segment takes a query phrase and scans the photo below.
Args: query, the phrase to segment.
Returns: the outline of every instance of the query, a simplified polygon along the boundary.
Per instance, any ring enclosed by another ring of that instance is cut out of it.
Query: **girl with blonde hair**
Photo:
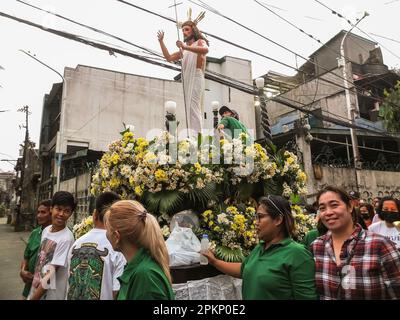
[[[105,221],[107,232],[107,237],[111,244],[114,250],[122,252],[128,262],[123,273],[119,278],[121,286],[117,298],[119,300],[172,300],[174,297],[171,285],[171,277],[169,269],[169,262],[168,253],[160,227],[155,217],[146,211],[144,207],[137,201],[123,200],[113,203],[105,215]]]

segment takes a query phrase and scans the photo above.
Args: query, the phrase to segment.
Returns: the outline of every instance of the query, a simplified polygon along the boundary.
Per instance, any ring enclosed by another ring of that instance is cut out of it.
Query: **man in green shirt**
[[[217,127],[217,129],[221,132],[223,131],[225,136],[229,137],[231,139],[238,138],[241,133],[249,134],[248,133],[247,129],[243,123],[239,121],[238,113],[234,109],[230,109],[226,106],[222,106],[219,111],[222,118]]]
[[[40,203],[37,210],[37,221],[39,226],[33,230],[29,237],[24,253],[24,257],[21,263],[21,267],[20,276],[25,284],[24,289],[22,294],[24,301],[28,296],[31,288],[33,277],[33,275],[37,259],[39,247],[41,242],[41,238],[42,232],[44,228],[51,224],[51,211],[50,213],[51,200],[45,200]]]

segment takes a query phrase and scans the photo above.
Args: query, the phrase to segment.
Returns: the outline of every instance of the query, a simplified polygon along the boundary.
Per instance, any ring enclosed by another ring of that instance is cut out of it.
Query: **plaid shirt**
[[[330,231],[325,235],[318,238],[312,243],[311,247],[314,257],[316,265],[316,272],[315,276],[317,291],[321,299],[400,299],[400,253],[391,241],[380,235],[362,229],[360,225],[357,225],[350,238],[345,241],[342,247],[340,255],[341,261],[341,265],[337,267]]]

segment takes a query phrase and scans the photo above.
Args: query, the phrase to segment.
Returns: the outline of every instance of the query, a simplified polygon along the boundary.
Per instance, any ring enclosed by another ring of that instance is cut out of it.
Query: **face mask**
[[[368,220],[370,218],[368,213],[364,213],[362,214],[361,214],[363,219],[366,220]]]
[[[393,223],[395,221],[399,221],[400,219],[400,214],[399,212],[383,211],[382,210],[382,215],[385,221],[390,222],[388,223]]]

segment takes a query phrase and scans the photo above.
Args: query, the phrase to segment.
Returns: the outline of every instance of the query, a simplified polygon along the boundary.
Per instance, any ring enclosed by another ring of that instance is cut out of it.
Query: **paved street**
[[[23,287],[23,283],[19,276],[19,269],[20,263],[25,247],[25,243],[29,236],[30,232],[15,232],[12,226],[6,224],[6,218],[0,218],[0,296],[0,300],[10,299],[14,300],[16,299],[20,300]]]

